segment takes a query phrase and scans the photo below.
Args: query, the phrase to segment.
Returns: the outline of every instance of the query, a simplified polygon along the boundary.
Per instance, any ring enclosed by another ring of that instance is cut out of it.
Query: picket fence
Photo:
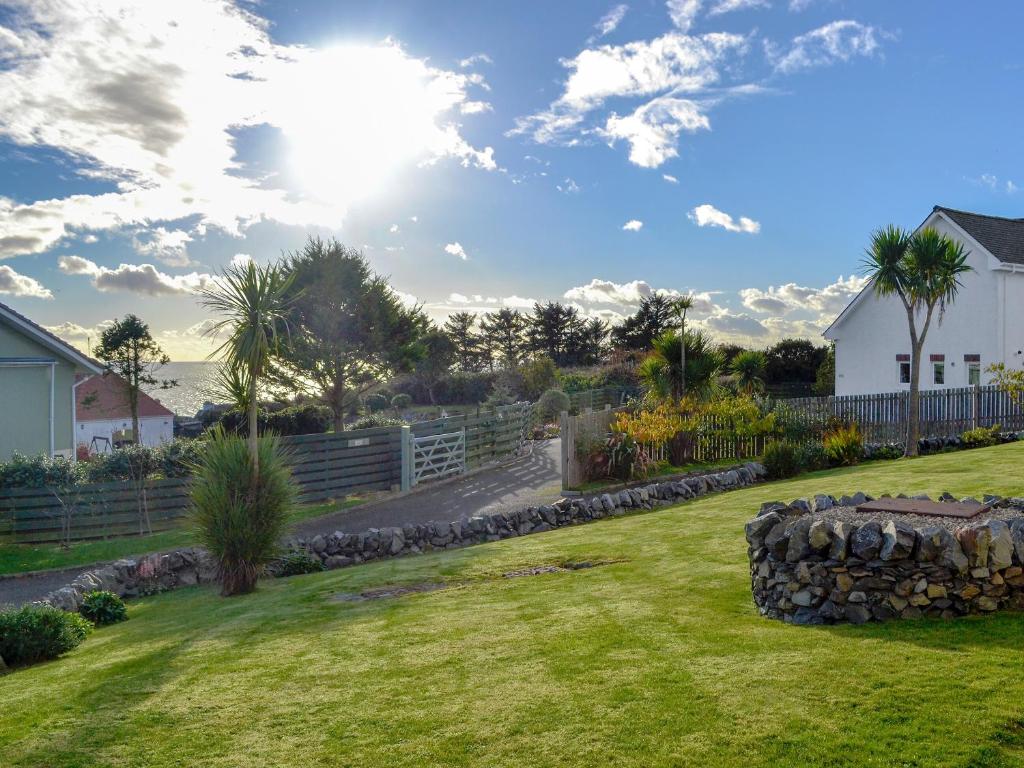
[[[178,525],[189,509],[189,478],[150,479],[138,485],[126,482],[84,484],[66,488],[25,488],[0,491],[0,538],[20,543],[68,542],[166,530]],[[395,426],[331,433],[281,437],[302,504],[342,498],[346,495],[402,488],[403,470],[402,426]],[[530,423],[532,406],[527,402],[416,423],[406,428],[415,438],[464,433],[464,468],[473,468],[515,452],[525,439]]]

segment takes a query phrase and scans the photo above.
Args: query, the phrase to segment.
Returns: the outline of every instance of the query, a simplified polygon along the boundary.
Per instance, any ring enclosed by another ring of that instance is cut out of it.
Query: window
[[[939,385],[944,384],[944,373],[945,367],[944,362],[933,362],[933,383]]]
[[[902,384],[909,384],[911,379],[911,366],[909,362],[899,362],[899,382]]]
[[[980,362],[970,362],[968,365],[968,384],[972,386],[981,384],[981,366]]]

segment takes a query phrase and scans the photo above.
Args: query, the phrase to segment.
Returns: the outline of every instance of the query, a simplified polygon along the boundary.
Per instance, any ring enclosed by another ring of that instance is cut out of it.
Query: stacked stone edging
[[[1008,609],[1024,609],[1024,498],[984,497],[999,514],[966,521],[956,531],[925,516],[877,513],[857,524],[825,512],[836,507],[854,507],[874,498],[862,492],[838,499],[824,494],[786,504],[775,502],[764,503],[757,517],[745,524],[753,598],[762,615],[798,624],[859,623],[928,616],[950,617]],[[956,501],[946,494],[939,501]]]
[[[498,512],[450,522],[437,522],[371,529],[358,533],[336,532],[332,534],[286,541],[287,551],[304,553],[321,561],[328,570],[375,560],[462,547],[540,532],[623,514],[636,509],[648,509],[716,492],[746,487],[764,479],[766,472],[762,464],[749,462],[729,469],[602,494],[591,498],[561,499],[550,505],[533,506],[510,512]],[[207,552],[200,548],[188,548],[172,552],[125,559],[80,575],[70,584],[51,593],[41,601],[69,611],[78,611],[85,594],[94,590],[108,590],[126,598],[216,581],[216,564]]]

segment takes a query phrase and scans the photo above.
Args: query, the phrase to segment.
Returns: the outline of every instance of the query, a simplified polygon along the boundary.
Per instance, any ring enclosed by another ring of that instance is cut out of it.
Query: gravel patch
[[[905,523],[918,529],[933,526],[943,527],[952,532],[956,532],[966,528],[978,525],[988,520],[1010,520],[1024,515],[1024,510],[1012,507],[995,508],[968,519],[908,513],[876,512],[862,511],[855,507],[835,507],[811,514],[811,518],[829,521],[843,521],[859,526],[870,521],[885,522],[890,520]]]

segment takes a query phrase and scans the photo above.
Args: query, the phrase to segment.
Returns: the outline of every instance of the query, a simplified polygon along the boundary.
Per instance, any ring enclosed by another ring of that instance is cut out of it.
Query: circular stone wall
[[[950,618],[971,613],[1024,608],[1024,499],[1003,500],[989,496],[994,508],[969,520],[910,514],[861,512],[856,505],[872,498],[860,493],[839,500],[823,495],[786,504],[770,501],[746,526],[753,598],[763,616],[800,624],[850,623],[930,616]]]

